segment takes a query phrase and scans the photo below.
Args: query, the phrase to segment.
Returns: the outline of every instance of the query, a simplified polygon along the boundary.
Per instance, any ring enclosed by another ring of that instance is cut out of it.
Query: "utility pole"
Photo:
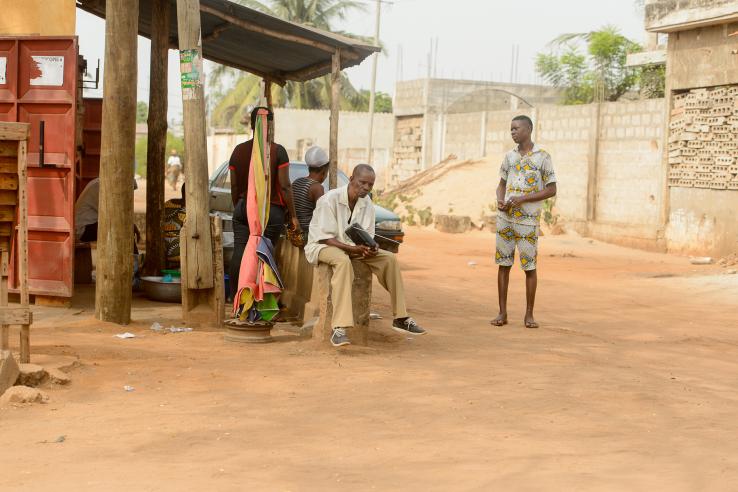
[[[371,88],[369,106],[369,125],[367,151],[367,163],[371,164],[372,160],[373,142],[373,129],[375,105],[376,80],[378,59],[379,53],[373,53]],[[376,0],[376,12],[375,27],[374,44],[378,46],[379,44],[380,23],[381,13],[381,0]]]
[[[127,325],[130,321],[132,293],[131,282],[133,271],[133,200],[136,94],[137,66],[137,39],[139,4],[138,0],[107,0],[106,7],[105,61],[103,93],[100,174],[98,256],[95,311],[98,320]]]

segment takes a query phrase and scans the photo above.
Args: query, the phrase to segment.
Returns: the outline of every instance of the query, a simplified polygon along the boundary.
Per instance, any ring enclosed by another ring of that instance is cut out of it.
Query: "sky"
[[[560,34],[596,30],[608,24],[616,25],[624,35],[639,42],[644,40],[643,18],[632,0],[412,0],[387,0],[382,3],[380,38],[386,50],[378,60],[377,90],[393,94],[396,81],[425,77],[428,72],[428,56],[432,39],[437,39],[438,47],[434,65],[437,77],[510,82],[513,45],[519,46],[519,60],[516,81],[520,83],[541,83],[534,71],[535,54],[548,50],[547,44]],[[101,59],[101,80],[104,61],[104,21],[78,9],[77,32],[82,53],[92,70]],[[366,11],[354,13],[334,29],[367,36],[374,35],[374,0],[359,0],[366,4]],[[169,51],[169,121],[181,119],[181,95],[176,51]],[[150,40],[139,36],[138,51],[138,100],[148,101]],[[367,59],[360,66],[347,69],[346,73],[356,88],[369,88],[371,81],[371,59]],[[102,96],[102,91],[87,91],[85,95]]]

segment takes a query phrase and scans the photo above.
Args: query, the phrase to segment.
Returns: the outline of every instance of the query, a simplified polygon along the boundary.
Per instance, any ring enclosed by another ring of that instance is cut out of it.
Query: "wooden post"
[[[186,249],[187,253],[187,275],[182,277],[183,289],[210,289],[214,288],[213,257],[209,211],[206,124],[206,118],[204,92],[204,74],[202,64],[201,30],[199,0],[177,0],[177,10],[182,88],[185,146],[185,159],[184,168],[186,185],[187,221]]]
[[[341,67],[341,52],[338,48],[332,56],[331,91],[331,103],[329,149],[330,160],[329,165],[329,188],[334,190],[337,186],[338,143],[338,129],[340,105],[340,95],[341,83],[340,79]]]
[[[18,199],[18,222],[16,248],[17,248],[18,268],[17,280],[20,288],[20,303],[22,308],[29,309],[28,272],[28,207],[27,184],[27,140],[21,140],[18,144],[18,172],[19,176]],[[30,316],[29,323],[20,324],[20,363],[30,363]]]
[[[8,276],[9,256],[9,252],[3,249],[4,250],[0,250],[0,309],[4,308],[8,306]],[[10,325],[4,322],[0,327],[0,351],[10,350],[9,340]]]
[[[165,265],[165,250],[162,232],[164,209],[164,186],[165,182],[164,169],[166,154],[168,91],[167,81],[169,37],[169,0],[155,0],[152,4],[152,30],[148,130],[147,156],[146,217],[146,259],[143,271],[148,275],[158,275]]]
[[[98,258],[96,286],[96,317],[101,320],[124,324],[130,323],[133,264],[133,190],[137,72],[137,43],[139,0],[106,0],[106,34],[101,147],[98,235]]]
[[[273,107],[272,88],[272,82],[268,80],[264,80],[264,96],[266,100],[266,105],[272,113],[272,116],[274,113]],[[270,143],[274,141],[274,137],[275,125],[274,116],[272,119],[268,121],[268,130],[267,139]]]

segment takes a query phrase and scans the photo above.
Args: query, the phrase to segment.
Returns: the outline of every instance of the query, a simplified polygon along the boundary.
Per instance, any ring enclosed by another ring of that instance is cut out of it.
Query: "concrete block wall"
[[[473,113],[451,114],[445,116],[445,134],[443,140],[444,145],[441,154],[443,159],[449,155],[454,155],[461,160],[476,158],[483,156],[482,142],[483,120],[485,113],[481,112],[475,112]]]
[[[304,152],[309,145],[319,145],[327,150],[329,145],[330,112],[326,110],[302,110],[283,108],[275,108],[275,140],[284,146],[292,160],[300,161],[304,159]],[[339,114],[339,168],[349,173],[357,163],[366,162],[366,146],[368,142],[368,113],[343,111]],[[372,164],[377,172],[377,183],[384,184],[394,142],[395,115],[388,113],[376,113],[374,117],[373,160]],[[251,138],[248,134],[219,133],[208,137],[208,166],[210,174],[223,162],[229,159],[235,145]]]
[[[551,154],[558,181],[558,195],[556,199],[557,212],[568,221],[577,224],[583,224],[587,219],[590,139],[591,133],[596,127],[592,117],[592,106],[546,106],[538,110],[538,118],[536,122],[537,133],[534,137],[541,147]],[[576,229],[583,230],[580,225]]]
[[[663,140],[665,111],[663,99],[623,103],[604,103],[601,108],[601,122],[597,168],[597,196],[595,208],[595,217],[598,222],[623,223],[640,226],[649,226],[655,232],[661,221],[663,182],[662,178]]]
[[[423,116],[409,116],[407,117],[397,117],[395,122],[396,126],[395,131],[392,165],[388,174],[390,182],[395,183],[406,179],[421,171],[422,161],[423,130],[424,120]]]

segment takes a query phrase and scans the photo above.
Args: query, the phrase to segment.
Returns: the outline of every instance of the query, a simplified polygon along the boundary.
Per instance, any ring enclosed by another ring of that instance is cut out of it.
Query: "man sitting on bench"
[[[369,194],[374,186],[375,173],[372,167],[366,164],[360,164],[355,167],[348,185],[329,191],[318,200],[310,225],[308,239],[305,249],[306,258],[313,265],[324,263],[331,266],[333,271],[331,284],[333,308],[331,342],[334,347],[350,344],[345,328],[354,326],[352,303],[352,286],[354,275],[351,259],[363,261],[377,277],[381,285],[390,293],[394,318],[393,329],[406,334],[421,335],[427,333],[407,314],[402,277],[395,255],[386,251],[355,244],[344,231],[352,224],[358,224],[373,237],[375,232],[375,210]]]

